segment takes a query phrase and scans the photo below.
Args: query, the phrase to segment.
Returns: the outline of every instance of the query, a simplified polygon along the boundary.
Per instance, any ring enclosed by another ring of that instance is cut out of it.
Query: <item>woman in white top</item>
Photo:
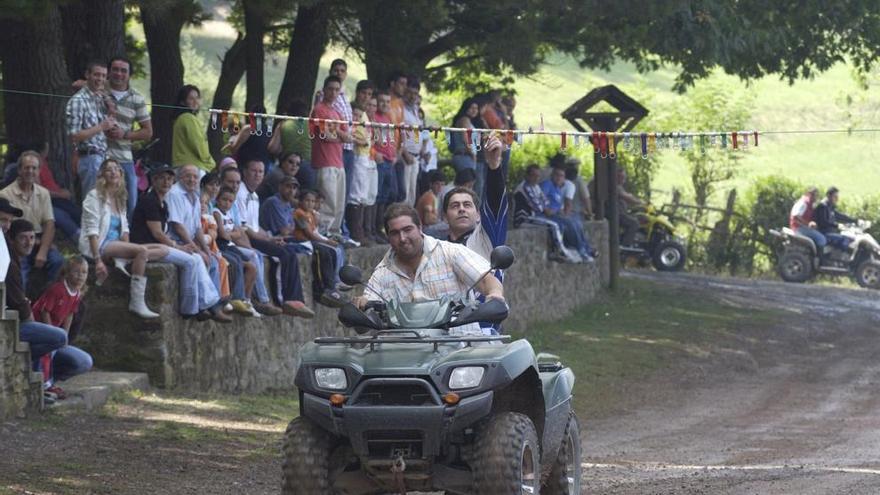
[[[120,165],[114,159],[107,159],[100,166],[95,188],[88,193],[83,203],[82,226],[79,247],[81,253],[94,260],[96,276],[99,285],[109,274],[103,259],[132,260],[129,310],[144,318],[155,318],[160,315],[148,309],[144,299],[146,285],[145,270],[146,262],[164,258],[168,253],[168,248],[160,244],[136,244],[129,242],[129,230],[126,216],[127,206],[127,194]]]

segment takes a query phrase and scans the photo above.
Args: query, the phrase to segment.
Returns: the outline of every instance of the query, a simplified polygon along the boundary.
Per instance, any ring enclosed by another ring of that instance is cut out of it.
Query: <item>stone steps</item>
[[[0,396],[3,405],[0,409],[0,420],[13,417],[24,417],[28,414],[41,411],[43,407],[42,373],[31,371],[30,346],[27,342],[22,342],[19,338],[19,328],[18,311],[5,309],[5,285],[0,282],[0,333],[0,343],[5,347],[4,352],[0,352]]]
[[[76,376],[59,384],[67,394],[67,399],[58,401],[50,409],[84,409],[88,411],[93,411],[103,406],[110,398],[115,393],[134,390],[145,391],[149,390],[149,381],[147,373],[92,371]]]

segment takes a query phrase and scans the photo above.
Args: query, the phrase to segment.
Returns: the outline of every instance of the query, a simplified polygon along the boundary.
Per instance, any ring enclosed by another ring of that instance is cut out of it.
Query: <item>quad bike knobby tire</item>
[[[303,417],[297,417],[290,422],[286,430],[283,448],[283,470],[282,495],[332,495],[330,475],[330,455],[333,447],[331,436]]]
[[[539,493],[541,481],[540,462],[540,446],[536,430],[530,418],[520,413],[503,412],[490,419],[487,425],[481,429],[476,440],[472,467],[475,495],[520,495],[524,493]]]
[[[880,289],[880,262],[872,259],[867,259],[858,265],[855,272],[855,277],[857,282],[861,287],[873,289]]]
[[[801,283],[805,282],[811,278],[813,272],[811,260],[807,254],[799,251],[788,251],[783,254],[779,261],[778,266],[779,272],[782,279],[787,282]]]
[[[686,261],[686,249],[681,243],[671,240],[667,240],[659,243],[654,250],[652,254],[652,265],[659,271],[679,271],[683,269]]]
[[[562,443],[559,449],[556,459],[552,465],[550,473],[541,491],[541,495],[581,495],[581,449],[578,420],[573,410],[569,417]]]

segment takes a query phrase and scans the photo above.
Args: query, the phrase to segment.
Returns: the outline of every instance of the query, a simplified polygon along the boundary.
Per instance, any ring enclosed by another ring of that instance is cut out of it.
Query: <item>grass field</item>
[[[731,84],[737,93],[752,93],[754,100],[749,127],[763,131],[809,129],[880,128],[880,100],[871,92],[860,92],[848,65],[840,64],[811,80],[799,81],[792,86],[776,77],[767,77],[748,84],[718,72],[710,77],[710,82],[725,82]],[[786,175],[824,187],[835,183],[845,195],[862,196],[875,194],[880,180],[880,153],[876,133],[853,134],[763,135],[759,147],[745,153],[736,178],[720,188],[745,188],[754,177],[774,174]],[[538,74],[520,79],[514,84],[518,95],[517,120],[521,128],[539,125],[542,114],[546,129],[572,129],[561,117],[560,112],[595,86],[615,84],[644,103],[653,112],[651,118],[661,120],[665,112],[683,98],[670,90],[677,72],[672,67],[645,74],[639,74],[631,64],[619,63],[608,72],[581,69],[573,58],[554,54]],[[209,105],[219,69],[220,59],[236,34],[222,19],[223,11],[215,11],[215,19],[198,28],[188,28],[184,34],[184,62],[187,69],[187,81],[203,88],[204,104]],[[675,187],[689,192],[686,163],[675,152],[663,151],[653,189],[669,192]],[[352,93],[356,81],[366,76],[365,66],[353,54],[331,47],[323,57],[319,80],[323,77],[331,60],[341,56],[349,61],[347,92]],[[265,68],[267,107],[274,110],[274,100],[282,79],[286,58],[283,54],[269,54]],[[236,92],[235,106],[242,107],[244,99],[244,79]],[[848,109],[844,104],[848,95],[856,99]],[[679,129],[651,128],[646,130],[674,131]],[[429,94],[426,99],[430,118],[431,98]],[[140,81],[137,86],[146,91],[146,81]]]

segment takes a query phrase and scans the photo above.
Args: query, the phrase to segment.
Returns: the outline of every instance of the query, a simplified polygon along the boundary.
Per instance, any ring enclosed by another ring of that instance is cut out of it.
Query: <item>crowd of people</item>
[[[147,262],[174,264],[179,274],[178,311],[184,319],[230,323],[233,313],[256,318],[283,315],[311,319],[316,313],[305,302],[297,255],[311,254],[314,301],[337,308],[348,299],[341,294],[350,289],[337,276],[349,248],[391,243],[386,261],[412,247],[412,229],[396,229],[394,218],[408,215],[418,231],[441,241],[458,244],[487,261],[493,248],[506,242],[508,201],[506,182],[509,150],[493,132],[474,144],[456,133],[449,144],[456,179],[450,186],[438,165],[438,149],[429,131],[386,131],[380,140],[368,126],[324,123],[304,125],[280,118],[273,132],[253,132],[248,122],[226,140],[219,163],[209,151],[207,130],[199,117],[201,92],[192,84],[180,88],[173,122],[171,163],[135,164],[132,147],[151,141],[153,130],[145,98],[130,86],[131,63],[123,57],[91,62],[66,108],[66,129],[75,148],[76,193],[58,185],[48,164],[46,143],[17,147],[8,157],[0,199],[0,221],[9,250],[6,305],[19,311],[22,339],[31,343],[34,369],[44,372],[48,400],[64,397],[56,382],[90,369],[90,355],[68,343],[83,325],[85,284],[91,266],[98,286],[116,269],[130,278],[129,311],[147,320],[160,315],[146,304]],[[397,72],[381,88],[369,80],[358,81],[353,99],[344,92],[347,62],[335,59],[312,103],[293,101],[287,109],[290,116],[426,127],[418,78]],[[577,172],[577,164],[562,159],[542,181],[536,166],[516,191],[517,218],[553,227],[564,261],[591,262],[595,254],[583,232],[582,221],[590,216],[589,192]],[[515,99],[495,91],[466,100],[451,124],[463,128],[513,129]],[[79,253],[66,259],[56,247],[63,237]],[[33,280],[48,280],[48,286],[36,287]],[[260,105],[247,110],[264,114]],[[26,294],[39,295],[33,305]],[[31,277],[39,269],[45,277]]]

